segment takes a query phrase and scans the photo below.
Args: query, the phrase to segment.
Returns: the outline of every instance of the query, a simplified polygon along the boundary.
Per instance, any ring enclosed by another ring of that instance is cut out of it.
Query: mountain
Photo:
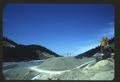
[[[61,56],[52,51],[40,45],[28,45],[28,47],[33,48],[35,50],[40,50],[42,52],[47,51],[47,53],[51,54],[57,57],[59,57]]]
[[[11,40],[10,40],[6,37],[2,37],[3,46],[10,47],[14,47],[18,45],[18,44]]]
[[[100,52],[100,46],[98,46],[85,52],[74,57],[78,58],[87,57],[92,57],[95,53]],[[108,40],[109,44],[113,51],[114,53],[114,42],[115,38],[110,38],[112,39]]]
[[[18,44],[15,42],[5,37],[4,36],[2,40],[3,42],[3,61],[20,61],[27,60],[42,59],[46,59],[52,57],[59,57],[61,56],[52,51],[40,45],[26,45]]]

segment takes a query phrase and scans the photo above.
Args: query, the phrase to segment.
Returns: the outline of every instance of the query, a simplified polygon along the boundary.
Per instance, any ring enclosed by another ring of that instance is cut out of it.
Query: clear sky
[[[3,35],[16,42],[19,44],[23,44],[27,45],[32,44],[39,44],[61,55],[65,56],[68,54],[66,53],[71,53],[72,56],[79,54],[97,46],[100,44],[100,41],[103,36],[108,36],[106,37],[110,38],[114,36],[114,7],[110,4],[8,4],[4,7],[3,16]]]

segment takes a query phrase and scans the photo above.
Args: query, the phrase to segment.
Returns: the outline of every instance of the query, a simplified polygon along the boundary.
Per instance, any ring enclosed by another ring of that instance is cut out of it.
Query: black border
[[[1,7],[1,12],[2,12],[5,4],[10,3],[29,3],[27,4],[32,3],[47,3],[51,4],[52,3],[59,4],[63,3],[62,4],[66,3],[64,4],[71,4],[69,3],[74,4],[72,3],[77,4],[75,3],[80,4],[86,4],[84,3],[89,4],[113,4],[113,5],[115,8],[115,79],[112,81],[120,81],[120,73],[119,75],[120,71],[120,66],[119,62],[120,63],[118,58],[120,58],[119,56],[120,54],[119,55],[120,51],[120,45],[119,41],[120,43],[120,37],[119,39],[120,35],[120,8],[119,4],[120,6],[119,2],[120,4],[119,0],[2,0],[4,1],[0,1],[1,2],[3,3],[0,5]],[[3,56],[2,51],[2,37],[0,37],[1,40],[0,41],[1,46],[0,47],[0,63],[1,63],[0,67],[1,65],[0,70],[1,70],[0,73],[0,80],[2,81],[6,81],[8,80],[3,80],[2,67],[2,54]],[[1,26],[2,27],[2,17],[3,13],[1,13],[0,12],[1,22],[0,24]],[[73,82],[78,81],[86,81],[84,80],[65,80],[68,81],[75,81]],[[0,32],[1,36],[3,34],[2,32],[2,28],[1,29],[0,27]],[[23,80],[26,81],[33,81],[31,80]],[[64,80],[58,80],[61,81],[66,81]],[[14,80],[10,80],[8,81],[12,81]],[[47,80],[47,81],[51,81],[50,80]],[[96,80],[94,80],[94,81],[96,82]],[[37,80],[40,81],[42,80]],[[53,81],[55,80],[51,80],[52,81]],[[93,80],[89,80],[92,81],[93,81]],[[15,81],[17,81],[16,79]],[[19,81],[21,81],[20,79]]]

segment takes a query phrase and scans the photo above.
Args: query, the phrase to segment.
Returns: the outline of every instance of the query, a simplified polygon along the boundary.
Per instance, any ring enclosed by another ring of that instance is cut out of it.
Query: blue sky
[[[3,36],[5,36],[14,41],[20,44],[24,44],[27,45],[32,44],[36,44],[44,46],[53,51],[61,55],[65,56],[68,54],[66,53],[71,53],[72,56],[79,54],[97,46],[100,44],[100,41],[103,36],[108,36],[106,37],[110,38],[114,36],[114,7],[110,4],[8,4],[4,7],[3,16]]]

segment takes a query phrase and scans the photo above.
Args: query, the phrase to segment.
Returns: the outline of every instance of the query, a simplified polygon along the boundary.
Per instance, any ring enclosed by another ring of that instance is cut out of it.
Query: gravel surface
[[[59,57],[55,58],[50,58],[48,59],[43,63],[36,67],[40,68],[38,69],[51,70],[59,71],[64,70],[69,70],[81,65],[82,64],[89,61],[94,60],[96,59],[92,58],[89,58],[77,59],[73,57]]]
[[[44,62],[41,60],[32,60],[34,61],[22,62],[4,62],[3,65],[3,74],[5,78],[5,79],[10,80],[29,80],[35,76],[41,73],[28,69],[30,68],[28,67],[31,67],[39,65]],[[43,74],[42,72],[41,74]]]
[[[46,60],[42,63],[38,59],[38,61],[23,62],[11,63],[11,67],[10,64],[10,62],[4,63],[3,68],[4,68],[3,73],[3,74],[7,81],[8,80],[50,80],[48,79],[55,80],[87,80],[113,80],[114,78],[114,61],[106,60],[102,60],[96,63],[95,59],[93,58],[89,58],[77,59],[73,57],[58,57],[56,58],[50,58]],[[65,71],[66,70],[70,70],[69,71]],[[60,71],[64,71],[64,72],[63,72]],[[60,73],[58,72],[62,72],[61,73]]]
[[[83,69],[85,68],[81,69],[77,68],[79,69],[74,69],[69,72],[66,72],[59,75],[54,76],[50,79],[54,80],[58,80],[56,79],[63,80],[113,80],[114,78],[114,63],[110,61],[106,60],[103,60],[96,63],[96,64],[92,66],[85,69]]]

